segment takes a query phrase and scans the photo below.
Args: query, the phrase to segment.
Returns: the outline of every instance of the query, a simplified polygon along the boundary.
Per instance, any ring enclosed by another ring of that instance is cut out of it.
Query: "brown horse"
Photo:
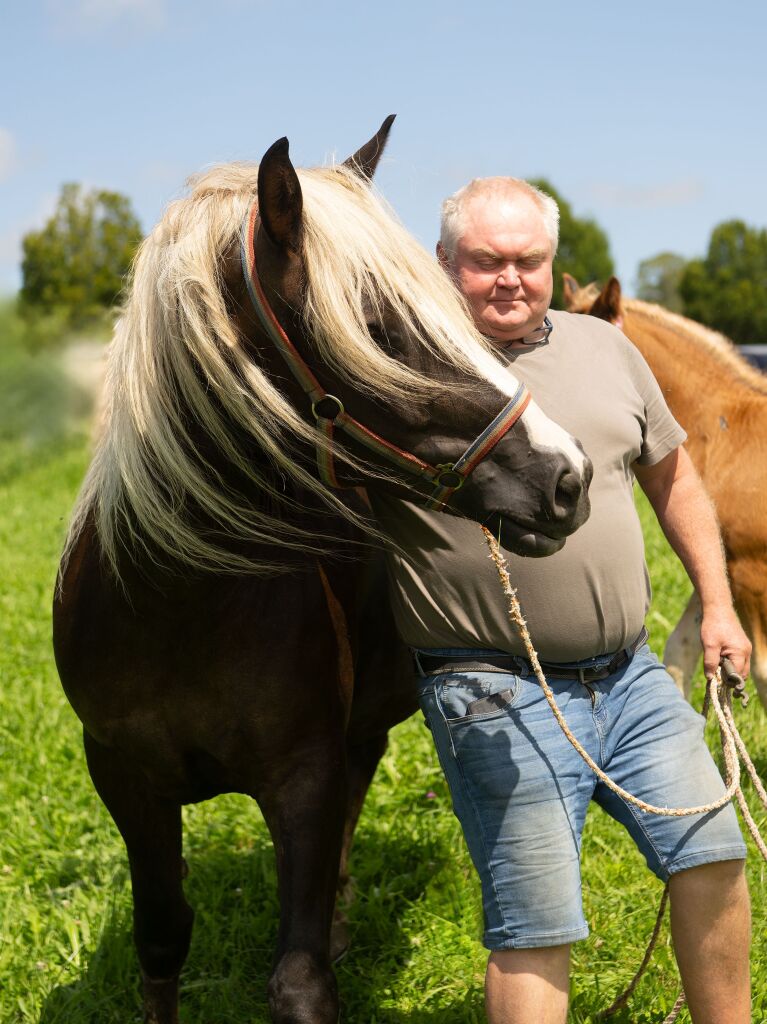
[[[573,278],[565,274],[565,300],[570,311],[588,313],[617,324],[642,352],[662,389],[672,413],[688,433],[686,447],[714,503],[720,523],[736,610],[753,644],[752,673],[761,700],[767,708],[767,378],[743,360],[729,339],[695,322],[652,304],[622,297],[619,281],[613,276],[601,291],[594,284],[581,289]],[[700,656],[700,604],[694,593],[667,644],[664,658],[682,691],[689,697],[691,680]]]
[[[145,1021],[176,1024],[179,976],[190,942],[193,913],[183,895],[181,806],[232,790],[255,797],[274,839],[281,909],[277,946],[268,991],[272,1019],[281,1024],[332,1024],[339,1013],[329,945],[336,888],[344,879],[351,835],[390,727],[415,710],[410,667],[392,626],[374,545],[381,539],[352,488],[344,498],[334,485],[369,485],[493,524],[511,548],[530,555],[556,551],[587,516],[590,463],[576,442],[541,413],[476,331],[448,277],[394,220],[368,186],[392,120],[344,166],[296,172],[284,138],[269,148],[260,165],[220,166],[193,181],[191,195],[173,204],[138,254],[131,290],[111,348],[104,428],[71,525],[54,604],[54,644],[61,681],[82,725],[89,772],[127,845],[133,891],[135,940],[143,978]]]

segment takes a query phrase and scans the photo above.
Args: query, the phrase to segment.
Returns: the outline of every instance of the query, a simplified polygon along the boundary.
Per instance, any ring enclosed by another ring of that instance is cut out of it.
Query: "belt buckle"
[[[579,679],[582,684],[604,680],[611,674],[610,665],[599,666],[601,667],[582,668],[578,670]]]

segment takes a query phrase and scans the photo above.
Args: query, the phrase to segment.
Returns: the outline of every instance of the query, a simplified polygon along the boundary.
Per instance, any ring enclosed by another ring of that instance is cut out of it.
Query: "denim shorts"
[[[732,804],[706,814],[676,818],[649,814],[624,801],[598,780],[564,736],[535,677],[501,672],[467,672],[418,677],[420,703],[450,789],[454,808],[481,881],[485,922],[484,943],[489,950],[560,945],[588,937],[588,927],[583,914],[579,856],[586,811],[592,798],[628,830],[652,871],[663,881],[680,870],[717,861],[746,858],[746,850]],[[577,678],[548,681],[570,728],[597,764],[622,788],[654,805],[668,807],[694,806],[711,802],[724,793],[724,784],[703,737],[704,719],[685,700],[647,644],[612,675],[584,686]],[[502,652],[431,649],[422,653],[474,658]],[[610,655],[575,665],[607,665]]]

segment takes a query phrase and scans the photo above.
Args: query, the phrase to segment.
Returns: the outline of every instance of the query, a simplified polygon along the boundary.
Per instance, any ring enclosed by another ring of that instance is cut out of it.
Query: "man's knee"
[[[694,866],[683,869],[671,876],[669,882],[672,899],[675,890],[688,889],[697,887],[706,888],[710,887],[745,888],[745,859],[728,859]]]
[[[552,946],[529,948],[521,948],[498,950],[491,952],[488,963],[488,974],[513,975],[531,974],[554,983],[561,980],[563,969],[566,973],[569,969],[570,943]]]
[[[669,883],[672,911],[676,908],[705,914],[707,908],[715,914],[724,911],[750,913],[750,902],[745,873],[745,860],[733,859],[714,862],[684,869],[671,876]]]

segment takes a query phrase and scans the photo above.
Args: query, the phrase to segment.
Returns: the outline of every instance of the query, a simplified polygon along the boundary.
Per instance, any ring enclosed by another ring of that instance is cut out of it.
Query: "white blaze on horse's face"
[[[574,471],[583,479],[586,465],[588,460],[583,450],[571,435],[554,421],[549,418],[534,401],[531,401],[520,419],[520,423],[527,431],[530,442],[532,448],[559,450],[571,461]]]
[[[591,463],[578,442],[567,431],[546,415],[533,399],[529,403],[513,430],[526,429],[531,448],[538,449],[559,451],[570,461],[572,470],[582,482],[587,475],[590,479]],[[507,366],[501,365],[495,357],[489,352],[473,348],[472,355],[479,371],[487,379],[491,380],[500,392],[510,398],[516,393],[520,382]]]

